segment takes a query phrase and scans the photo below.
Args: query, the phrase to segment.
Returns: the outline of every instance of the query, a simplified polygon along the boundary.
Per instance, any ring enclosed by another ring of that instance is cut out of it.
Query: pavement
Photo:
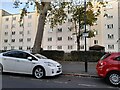
[[[93,77],[98,78],[97,71],[96,70],[96,66],[97,62],[88,62],[88,68],[86,73],[85,70],[85,63],[83,62],[67,61],[60,61],[61,65],[62,63],[63,71],[63,75],[67,75],[78,76],[89,77]]]

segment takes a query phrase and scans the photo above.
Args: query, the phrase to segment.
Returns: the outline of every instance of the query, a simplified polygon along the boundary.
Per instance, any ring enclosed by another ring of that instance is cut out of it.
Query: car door
[[[33,61],[28,59],[28,57],[32,57],[33,60],[33,58],[29,53],[18,51],[17,55],[18,59],[18,61],[16,61],[15,65],[16,63],[16,66],[17,72],[21,73],[25,73],[30,74],[34,66],[35,62],[33,62]],[[36,62],[37,64],[37,61]]]
[[[116,66],[120,72],[120,54],[119,56],[115,58],[116,62]]]
[[[10,52],[3,53],[2,59],[3,69],[4,71],[13,72],[15,71],[15,64],[16,60],[15,56],[14,56],[16,52],[12,51],[8,51]]]

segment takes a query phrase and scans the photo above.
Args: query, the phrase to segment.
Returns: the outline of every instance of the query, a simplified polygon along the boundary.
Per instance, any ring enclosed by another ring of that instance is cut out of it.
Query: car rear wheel
[[[45,76],[45,72],[43,68],[41,67],[36,67],[33,72],[34,77],[38,79],[43,78]]]
[[[111,84],[115,86],[118,86],[120,83],[120,73],[116,72],[111,72],[113,73],[109,73],[107,77],[107,81]]]

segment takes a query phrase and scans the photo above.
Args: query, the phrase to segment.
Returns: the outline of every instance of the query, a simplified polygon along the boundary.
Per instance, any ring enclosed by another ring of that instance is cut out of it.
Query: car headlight
[[[54,67],[57,66],[53,63],[49,62],[43,62],[48,66]]]

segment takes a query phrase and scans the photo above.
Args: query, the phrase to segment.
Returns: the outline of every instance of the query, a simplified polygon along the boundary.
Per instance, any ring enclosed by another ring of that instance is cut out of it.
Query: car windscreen
[[[111,55],[112,54],[108,53],[104,55],[100,58],[100,60],[104,60],[105,59]]]
[[[40,59],[46,59],[48,58],[44,56],[39,54],[33,54]]]

